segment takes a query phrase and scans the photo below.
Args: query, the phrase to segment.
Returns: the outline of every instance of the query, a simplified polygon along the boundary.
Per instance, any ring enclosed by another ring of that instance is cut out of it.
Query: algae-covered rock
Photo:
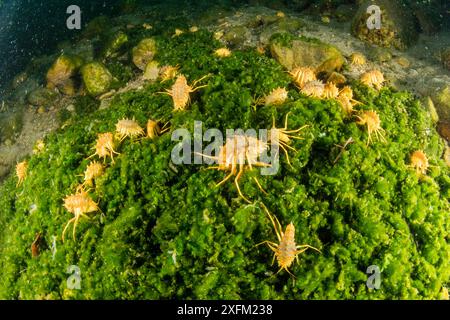
[[[271,40],[270,50],[273,57],[281,64],[289,70],[296,66],[308,66],[316,68],[318,72],[323,72],[331,74],[334,71],[341,69],[345,61],[344,57],[336,47],[329,45],[315,39],[297,38],[289,37],[287,38],[283,35],[274,35]]]
[[[137,46],[132,49],[132,59],[134,63],[139,69],[144,70],[146,66],[154,57],[157,51],[156,41],[152,38],[146,38],[141,40]]]
[[[81,69],[82,79],[83,77],[83,82],[89,94],[93,96],[97,96],[104,93],[109,89],[111,85],[113,80],[113,76],[109,71],[102,63],[97,62],[93,62],[83,66]]]
[[[51,106],[54,102],[58,95],[55,91],[47,88],[39,88],[35,90],[34,90],[28,94],[27,98],[27,102],[32,105],[35,106],[42,106],[46,107]]]
[[[272,36],[277,33],[289,33],[293,34],[297,32],[301,28],[305,25],[299,18],[283,18],[276,21],[276,22],[265,27],[264,28],[259,37],[261,44],[268,45]]]
[[[81,57],[74,55],[63,54],[59,57],[56,60],[48,71],[46,76],[47,80],[47,88],[52,89],[56,88],[60,89],[62,93],[70,95],[74,95],[75,91],[73,80],[71,78],[76,74],[83,63],[83,61]]]
[[[446,69],[450,70],[450,47],[441,51],[441,61],[443,65]]]
[[[251,34],[249,29],[244,26],[235,26],[231,28],[224,34],[223,39],[228,42],[231,46],[239,46],[243,44],[248,39],[249,39]]]
[[[370,0],[366,0],[361,4],[352,24],[352,32],[355,36],[372,44],[390,48],[394,48],[404,50],[416,41],[418,37],[418,33],[415,26],[415,20],[410,8],[403,6],[400,0],[380,0],[376,1]],[[372,5],[377,5],[381,10],[381,29],[374,28],[369,29],[367,22],[373,13],[367,13],[367,9]]]
[[[145,71],[144,69],[143,79],[147,80],[154,81],[158,78],[160,71],[159,65],[157,61],[150,61],[146,66]]]
[[[14,142],[17,136],[21,132],[23,125],[23,117],[24,113],[23,108],[17,108],[6,116],[2,116],[0,120],[0,142],[4,143],[6,141]]]
[[[124,46],[128,41],[128,35],[124,32],[122,31],[118,31],[109,36],[105,41],[105,43],[102,50],[101,56],[104,58],[109,58],[117,56],[117,55]]]
[[[433,101],[440,119],[443,121],[450,121],[450,85],[448,84],[435,89],[431,94],[431,97]]]

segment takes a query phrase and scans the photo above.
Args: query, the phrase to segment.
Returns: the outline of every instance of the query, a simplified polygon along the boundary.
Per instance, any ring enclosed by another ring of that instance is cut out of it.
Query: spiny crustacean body
[[[363,54],[359,52],[355,52],[350,55],[350,64],[354,66],[358,66],[365,65],[366,63],[366,59],[364,55]]]
[[[233,176],[235,176],[235,184],[239,194],[245,201],[250,202],[242,193],[239,186],[239,181],[245,170],[252,170],[253,166],[258,167],[266,167],[270,165],[259,161],[259,157],[268,149],[268,144],[265,142],[254,137],[243,135],[235,135],[231,138],[228,138],[225,145],[221,146],[218,157],[202,155],[204,157],[217,161],[218,166],[209,167],[208,169],[214,169],[231,172],[221,181],[215,185],[220,186],[230,179]],[[253,178],[260,189],[265,193],[256,177]]]
[[[429,162],[428,158],[425,153],[421,150],[416,150],[418,151],[413,152],[410,157],[410,166],[414,168],[418,174],[422,174],[425,175],[429,167]]]
[[[122,119],[117,122],[116,127],[116,132],[120,141],[124,141],[123,140],[128,137],[133,138],[139,137],[145,135],[144,130],[134,119],[130,120],[131,119]]]
[[[167,81],[176,77],[179,71],[179,66],[173,66],[168,65],[161,67],[160,72],[161,81],[163,82]]]
[[[18,180],[17,185],[18,186],[23,183],[27,175],[28,163],[27,161],[25,161],[18,163],[16,166],[16,175]]]
[[[263,98],[263,103],[267,106],[272,105],[277,106],[283,104],[288,98],[288,92],[285,88],[279,87],[275,89],[269,94]]]
[[[337,98],[339,94],[339,90],[335,84],[330,82],[329,82],[324,85],[323,96],[326,99],[333,99]]]
[[[160,122],[161,121],[157,121],[150,119],[149,119],[147,123],[147,136],[148,138],[153,139],[167,131],[171,129],[170,128],[166,126],[170,123],[168,121],[161,129]]]
[[[299,132],[308,126],[306,125],[300,128],[295,130],[288,130],[288,119],[289,113],[287,113],[285,119],[285,124],[284,128],[276,128],[275,122],[275,118],[273,116],[273,126],[271,130],[270,142],[276,144],[281,147],[285,154],[289,165],[292,166],[290,162],[288,153],[287,148],[295,152],[297,151],[290,145],[292,139],[302,139],[301,137],[296,135],[291,135]]]
[[[301,90],[301,93],[306,95],[307,96],[317,98],[322,98],[324,95],[325,86],[324,83],[318,80],[314,80],[309,82],[305,84]]]
[[[360,104],[360,102],[353,99],[353,91],[350,86],[346,86],[341,90],[340,89],[339,94],[336,99],[340,104],[346,115],[350,115],[353,111],[353,107],[358,104]]]
[[[162,92],[171,96],[173,101],[175,111],[186,110],[190,100],[190,94],[206,86],[206,85],[195,87],[195,85],[206,77],[206,76],[193,82],[192,86],[188,84],[186,77],[183,75],[177,76],[177,78],[171,89],[166,89],[166,92]]]
[[[225,48],[220,48],[216,50],[215,50],[214,54],[218,57],[222,58],[229,57],[231,55],[231,51],[227,48],[223,47]]]
[[[296,85],[299,89],[302,89],[304,85],[311,81],[317,80],[314,69],[310,67],[297,67],[290,71],[289,73],[291,76]]]
[[[74,218],[70,219],[66,225],[63,231],[62,236],[62,240],[64,243],[65,234],[70,224],[73,223],[73,238],[75,241],[76,235],[76,228],[81,217],[89,218],[86,214],[95,212],[99,210],[98,204],[91,199],[87,192],[83,190],[83,187],[79,187],[75,194],[67,196],[64,200],[64,207],[66,210],[74,215]]]
[[[370,87],[372,87],[378,90],[379,90],[383,87],[382,86],[385,81],[384,75],[378,70],[372,70],[365,73],[361,76],[360,81],[364,84]]]
[[[276,259],[280,268],[277,274],[283,270],[283,269],[287,271],[291,276],[295,277],[289,270],[289,268],[296,259],[299,264],[298,256],[302,253],[309,249],[317,250],[320,254],[320,250],[316,248],[306,244],[302,245],[297,245],[295,241],[295,227],[292,222],[287,226],[284,232],[280,223],[276,216],[272,216],[264,204],[261,205],[269,217],[275,230],[277,237],[279,243],[272,242],[267,240],[260,243],[256,245],[267,244],[270,249],[274,252],[274,260]]]
[[[104,171],[104,166],[100,163],[96,161],[92,161],[87,167],[84,173],[84,180],[83,184],[86,185],[91,186],[93,181],[103,175]]]
[[[376,111],[375,111],[369,110],[371,111],[363,111],[358,117],[357,115],[358,120],[357,123],[361,125],[366,125],[368,130],[368,138],[367,145],[369,145],[372,139],[371,138],[373,133],[374,133],[376,137],[380,139],[381,141],[386,142],[386,140],[383,135],[384,130],[381,126],[381,121],[379,116]]]
[[[112,133],[110,132],[106,132],[108,133],[104,133],[98,134],[98,136],[95,147],[95,152],[92,156],[88,157],[90,158],[94,156],[98,156],[99,158],[103,158],[105,162],[107,157],[111,157],[111,158],[114,163],[114,154],[118,155],[120,153],[118,153],[114,150],[115,146],[114,137]]]

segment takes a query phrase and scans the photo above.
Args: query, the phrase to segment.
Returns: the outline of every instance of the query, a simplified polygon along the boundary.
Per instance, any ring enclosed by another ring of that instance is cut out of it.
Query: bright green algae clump
[[[388,143],[376,142],[367,147],[367,130],[344,115],[336,101],[304,98],[290,82],[287,73],[273,60],[253,52],[233,52],[232,56],[222,60],[212,54],[220,46],[209,33],[201,32],[174,37],[155,36],[158,50],[155,59],[162,65],[179,65],[190,82],[210,73],[202,83],[209,85],[192,95],[192,104],[186,112],[174,112],[170,97],[158,93],[171,86],[173,81],[149,83],[142,90],[123,93],[115,97],[109,108],[67,120],[69,124],[46,140],[46,151],[30,158],[28,175],[23,185],[16,188],[16,177],[9,178],[0,190],[0,265],[1,269],[0,298],[45,299],[156,299],[160,298],[231,299],[327,299],[439,298],[442,288],[450,283],[450,247],[447,240],[450,230],[449,207],[450,185],[449,171],[441,159],[443,145],[423,107],[408,94],[385,89],[379,92],[354,84],[356,99],[364,103],[360,108],[378,111]],[[289,111],[289,130],[309,125],[302,133],[304,140],[292,141],[297,153],[290,152],[291,168],[282,152],[280,172],[274,176],[259,176],[259,171],[245,174],[240,183],[243,194],[256,202],[250,205],[239,197],[232,180],[219,188],[214,185],[227,174],[197,165],[174,166],[169,159],[175,144],[168,133],[156,139],[125,140],[118,149],[120,153],[90,193],[104,215],[96,212],[91,220],[81,219],[77,231],[77,240],[73,241],[70,228],[65,243],[61,242],[62,230],[72,215],[63,208],[63,199],[74,192],[88,163],[98,133],[114,131],[117,120],[134,117],[143,127],[149,118],[170,121],[172,129],[185,128],[193,132],[194,120],[203,121],[205,130],[209,128],[271,128],[273,114],[280,128]],[[300,256],[300,264],[291,268],[295,281],[285,272],[271,277],[279,268],[271,266],[272,254],[268,247],[254,245],[265,240],[276,241],[276,235],[259,202],[264,203],[285,227],[291,220],[296,228],[296,242],[320,248],[322,254],[309,250]],[[252,107],[252,100],[280,86],[289,88],[290,100],[279,107]],[[419,148],[425,151],[432,165],[426,177],[421,178],[408,166],[410,154]],[[379,290],[368,289],[366,270],[372,264],[381,268],[381,286]],[[81,272],[81,290],[67,289],[67,267],[77,265]],[[38,232],[42,233],[41,255],[32,259],[30,247]],[[337,163],[333,164],[340,151],[336,144],[343,145],[351,136],[355,142],[346,149]],[[268,195],[263,195],[251,176],[257,176]],[[87,109],[92,109],[92,99],[79,99],[78,104],[87,103]],[[51,251],[53,236],[57,237],[54,259]]]

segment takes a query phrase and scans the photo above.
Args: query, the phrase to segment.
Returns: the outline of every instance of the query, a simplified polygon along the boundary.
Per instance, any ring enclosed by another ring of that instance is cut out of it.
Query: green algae
[[[174,37],[162,35],[154,37],[158,49],[155,58],[161,65],[179,65],[190,83],[209,73],[204,82],[208,86],[192,95],[192,103],[186,112],[173,112],[171,98],[157,93],[171,86],[172,82],[146,84],[143,89],[117,94],[108,109],[94,111],[96,105],[90,97],[78,100],[77,109],[93,111],[87,116],[80,114],[57,132],[47,137],[45,151],[30,158],[28,176],[22,186],[16,188],[16,179],[12,175],[0,188],[0,264],[2,271],[0,299],[150,299],[173,298],[219,299],[435,299],[450,280],[449,211],[450,185],[449,170],[441,159],[444,146],[421,104],[409,94],[386,88],[378,92],[354,82],[355,98],[363,103],[359,109],[378,111],[388,143],[376,142],[367,146],[367,130],[344,115],[337,101],[306,98],[295,89],[283,68],[273,60],[253,52],[237,51],[225,59],[216,58],[212,52],[221,46],[207,31]],[[243,193],[256,203],[249,204],[242,200],[231,182],[218,188],[214,185],[225,177],[225,172],[205,170],[206,166],[190,165],[174,166],[171,162],[171,151],[175,144],[168,133],[156,139],[126,140],[117,149],[121,154],[96,183],[90,194],[98,203],[103,214],[95,214],[90,221],[82,219],[78,227],[76,242],[70,237],[62,244],[61,233],[71,215],[63,207],[63,199],[74,192],[88,163],[98,133],[114,131],[117,120],[133,117],[143,126],[149,118],[170,121],[172,130],[185,127],[193,133],[194,121],[203,121],[205,128],[271,128],[273,116],[280,128],[289,111],[289,130],[309,124],[302,133],[303,139],[292,142],[298,153],[290,152],[291,168],[282,153],[280,170],[276,176],[260,176],[257,171],[244,175],[240,183]],[[276,241],[276,235],[259,202],[264,203],[285,227],[290,221],[295,225],[297,242],[311,244],[323,252],[308,251],[301,255],[299,264],[290,269],[296,277],[295,283],[285,271],[271,278],[278,268],[271,265],[272,253],[267,247],[254,245],[265,240]],[[252,98],[261,96],[280,86],[289,88],[289,100],[280,107],[253,107]],[[420,177],[409,166],[409,155],[418,148],[425,151],[432,165],[426,177]],[[368,290],[366,268],[378,264],[381,272],[381,290]],[[67,289],[67,267],[77,265],[81,271],[81,290]],[[30,246],[37,232],[42,232],[44,241],[39,258],[31,258]],[[354,141],[335,164],[340,148],[351,136]],[[254,183],[251,176],[257,176],[268,195],[263,194]],[[53,256],[51,248],[54,235],[58,251]]]

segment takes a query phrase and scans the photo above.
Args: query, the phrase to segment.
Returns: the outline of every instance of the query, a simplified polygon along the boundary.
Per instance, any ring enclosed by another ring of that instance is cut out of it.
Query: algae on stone
[[[83,77],[83,82],[89,94],[93,96],[97,96],[108,91],[113,81],[113,77],[109,71],[102,63],[98,62],[93,62],[83,66],[81,69],[82,79]]]

